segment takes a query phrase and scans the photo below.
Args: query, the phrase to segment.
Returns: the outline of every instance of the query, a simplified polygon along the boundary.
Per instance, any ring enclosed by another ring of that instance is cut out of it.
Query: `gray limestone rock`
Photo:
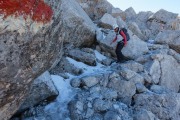
[[[82,78],[81,77],[82,84],[88,87],[91,87],[99,83],[99,79],[95,76],[86,76]]]
[[[54,85],[53,81],[51,79],[50,73],[47,71],[45,72],[37,78],[36,78],[31,86],[30,92],[28,94],[25,100],[21,106],[20,107],[18,111],[19,112],[21,112],[38,104],[38,103],[43,101],[44,100],[49,99],[53,100],[54,99],[58,96],[59,93]]]
[[[148,72],[151,77],[154,84],[160,83],[159,82],[161,75],[161,73],[160,64],[158,60],[153,60],[155,61],[151,61],[145,64],[145,68],[147,72]]]
[[[164,31],[158,34],[155,40],[155,43],[164,44],[168,44],[170,47],[171,48],[178,52],[179,54],[180,52],[180,47],[179,49],[180,43],[180,30],[170,31],[172,30],[166,30],[168,31]]]
[[[145,94],[138,94],[134,96],[135,103],[134,108],[139,109],[146,109],[148,111],[152,112],[157,118],[162,119],[169,119],[178,120],[180,116],[179,113],[180,103],[180,95],[175,93],[165,94],[156,94],[149,93]]]
[[[95,21],[100,19],[105,13],[111,13],[113,6],[106,0],[75,0],[78,1],[81,6],[84,10],[94,22],[95,19]]]
[[[118,115],[119,114],[113,111],[109,111],[105,114],[104,119],[105,120],[122,120],[120,116]]]
[[[160,62],[161,70],[161,76],[159,85],[164,86],[175,92],[178,92],[179,91],[180,81],[180,73],[179,75],[180,71],[180,66],[178,62],[171,56],[167,55],[164,55],[164,59]]]
[[[160,120],[150,111],[145,110],[147,109],[142,109],[140,110],[135,112],[133,119],[134,120]]]
[[[110,80],[108,84],[108,87],[115,89],[118,93],[118,97],[120,100],[122,102],[128,105],[131,104],[132,97],[135,93],[136,91],[136,87],[134,83],[130,81],[126,81],[116,78],[114,78]],[[129,89],[130,88],[132,89]]]
[[[69,56],[74,59],[76,60],[84,63],[92,66],[96,66],[96,58],[93,52],[93,54],[91,53],[90,53],[77,49],[73,49],[68,52],[68,56]]]
[[[95,39],[95,25],[75,0],[46,0],[45,3],[52,9],[49,11],[43,10],[43,12],[48,14],[52,12],[52,19],[45,23],[41,22],[37,22],[32,19],[26,21],[23,17],[15,19],[11,15],[7,18],[3,19],[3,14],[0,15],[0,22],[1,20],[0,28],[1,32],[0,37],[0,52],[1,50],[0,63],[0,87],[1,91],[0,100],[0,119],[9,119],[16,111],[23,102],[33,80],[41,74],[48,69],[55,66],[59,61],[63,53],[63,43],[70,43],[75,46],[92,45]]]
[[[103,16],[99,21],[98,25],[103,28],[109,29],[113,29],[113,25],[116,24],[117,24],[116,19],[109,14],[107,13],[103,15]]]
[[[171,93],[173,91],[171,90],[170,90],[167,88],[163,86],[157,85],[152,85],[150,89],[150,91],[151,91],[158,94],[162,94]]]

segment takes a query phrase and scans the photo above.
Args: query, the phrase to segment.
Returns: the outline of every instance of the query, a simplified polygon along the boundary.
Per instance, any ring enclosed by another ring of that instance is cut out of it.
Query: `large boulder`
[[[180,82],[179,78],[180,76],[179,71],[180,73],[180,65],[176,59],[172,55],[174,54],[170,53],[171,55],[167,55],[168,53],[167,49],[166,51],[165,49],[163,54],[163,50],[159,51],[157,50],[153,52],[158,52],[153,54],[152,54],[149,60],[148,61],[145,66],[147,71],[152,78],[154,83],[159,83],[157,84],[165,87],[175,92],[178,92],[179,90]],[[151,61],[152,58],[155,61]]]
[[[152,30],[148,29],[147,22],[150,16],[154,15],[153,14],[153,13],[149,11],[147,12],[139,12],[136,17],[135,21],[134,21],[138,26],[145,38],[143,38],[144,40],[148,40],[151,36],[151,31]],[[143,39],[141,37],[139,38]]]
[[[53,68],[50,70],[50,73],[55,75],[59,75],[65,78],[69,78],[68,77],[66,73],[70,73],[74,75],[79,75],[84,71],[82,70],[84,69],[80,68],[77,67],[68,60],[68,57],[62,57],[62,58],[58,64]]]
[[[84,10],[89,16],[92,20],[98,20],[106,13],[111,13],[113,6],[106,0],[75,0],[78,1],[81,6]]]
[[[126,68],[127,68],[135,72],[139,73],[144,71],[144,69],[143,65],[138,63],[134,61],[129,61],[125,63],[123,63],[119,66]]]
[[[147,62],[145,65],[145,68],[149,74],[152,78],[153,83],[155,84],[159,83],[159,81],[161,74],[160,64],[158,60],[154,60],[154,61]]]
[[[132,21],[136,18],[136,13],[132,7],[129,8],[125,10],[126,19],[125,19],[127,22]]]
[[[72,49],[74,50],[70,50],[68,53],[68,56],[78,61],[82,62],[91,66],[96,66],[96,58],[93,50],[92,53],[89,53],[85,51],[84,52],[82,48],[82,50],[78,49]]]
[[[131,22],[128,24],[128,28],[136,35],[142,40],[145,40],[145,37],[142,33],[138,26],[135,22]]]
[[[30,108],[38,104],[38,103],[43,101],[44,100],[54,100],[58,95],[59,94],[52,80],[49,72],[47,71],[45,72],[37,78],[36,78],[31,86],[31,89],[22,105],[20,107],[18,111],[21,112],[26,109]]]
[[[155,40],[155,43],[164,44],[168,44],[171,48],[175,50],[179,53],[180,53],[180,30],[170,31],[172,30],[168,30],[164,31],[158,34]]]
[[[168,119],[177,120],[180,118],[179,112],[180,104],[180,95],[178,94],[173,93],[167,94],[153,94],[155,93],[150,94],[146,93],[148,94],[136,94],[134,97],[135,103],[134,108],[138,109],[139,110],[144,110],[150,111],[158,118],[162,120]]]
[[[153,14],[153,13],[149,11],[147,12],[139,12],[136,17],[135,22],[141,30],[143,30],[147,28],[147,23],[146,23],[150,16],[154,15]]]
[[[99,29],[96,30],[96,34],[97,42],[98,42],[101,49],[106,52],[110,53],[112,56],[116,56],[115,51],[115,46],[117,45],[113,44],[111,45],[110,43],[112,42],[116,35],[115,32],[111,31],[108,31],[107,35],[105,36],[104,32],[103,32]]]
[[[118,97],[120,101],[128,105],[132,104],[131,103],[132,97],[135,93],[136,92],[136,88],[135,83],[131,82],[132,81],[128,81],[122,80],[123,79],[116,77],[114,77],[110,79],[108,85],[108,87],[113,89],[117,91],[118,95],[117,97]],[[130,88],[132,89],[129,89]]]
[[[174,57],[177,61],[179,64],[180,62],[180,54],[175,51],[171,49],[168,51],[168,55],[170,55]]]
[[[170,90],[163,86],[157,85],[152,85],[150,89],[150,91],[155,92],[153,93],[161,94],[172,93],[172,90]]]
[[[135,111],[134,115],[133,120],[160,120],[150,111],[148,111],[144,109],[142,109],[138,111]]]
[[[131,36],[129,41],[128,42],[127,46],[126,46],[122,49],[122,53],[127,57],[133,59],[139,58],[137,57],[144,55],[142,54],[146,54],[149,50],[147,46],[147,43],[138,38],[138,37],[134,35],[132,36]]]
[[[155,13],[150,19],[155,19],[160,22],[161,21],[165,23],[166,23],[171,20],[176,19],[178,16],[178,14],[176,13],[169,12],[163,9],[161,9]]]
[[[63,30],[61,34],[59,36],[63,37],[65,43],[67,42],[72,44],[76,46],[80,46],[84,45],[85,46],[90,45],[94,42],[95,38],[95,25],[89,17],[82,9],[77,2],[73,0],[69,1],[62,0],[61,9],[59,10],[62,10],[62,15],[59,19],[61,20],[63,24],[62,28]]]
[[[7,2],[1,2],[0,5],[2,9],[0,11],[0,51],[1,54],[0,59],[0,110],[0,119],[6,119],[10,118],[12,114],[14,114],[20,105],[24,101],[26,93],[29,92],[30,84],[34,79],[52,66],[53,66],[58,62],[61,57],[62,53],[62,48],[63,42],[68,43],[70,42],[76,46],[86,45],[90,45],[94,41],[95,33],[95,28],[93,23],[87,15],[82,9],[76,1],[72,0],[49,0],[45,2],[41,0],[42,1],[37,1],[38,8],[39,12],[33,11],[34,13],[32,17],[30,12],[24,11],[28,9],[30,11],[34,10],[34,8],[26,8],[25,4],[30,4],[32,7],[34,3],[26,2],[22,1],[21,6],[18,7],[14,5],[19,1],[12,1],[12,10],[14,7],[14,13],[9,13],[8,7],[3,7],[7,5]],[[25,14],[20,14],[23,12]]]
[[[170,21],[166,24],[165,28],[169,30],[180,30],[180,18],[176,18],[178,19],[174,19]]]
[[[99,20],[99,24],[98,25],[103,28],[110,29],[112,29],[114,24],[117,24],[116,19],[113,17],[111,17],[113,16],[107,13],[105,14],[104,14],[102,18]]]
[[[117,22],[117,25],[121,28],[125,28],[123,27],[127,28],[129,26],[127,26],[125,21],[124,21],[122,17],[121,18],[120,16],[116,18]]]
[[[162,9],[158,11],[150,17],[149,18],[147,22],[148,26],[148,27],[151,31],[152,32],[152,36],[151,37],[153,38],[160,32],[164,30],[167,23],[171,21],[176,19],[178,16],[178,14],[172,13]]]
[[[180,81],[180,73],[179,75],[180,71],[180,65],[173,57],[168,55],[164,55],[163,58],[160,63],[161,68],[161,72],[160,83],[158,83],[162,86],[164,86],[175,92],[178,92],[179,91]]]
[[[112,8],[112,10],[111,15],[116,18],[119,16],[122,16],[123,12],[123,11],[118,8]]]

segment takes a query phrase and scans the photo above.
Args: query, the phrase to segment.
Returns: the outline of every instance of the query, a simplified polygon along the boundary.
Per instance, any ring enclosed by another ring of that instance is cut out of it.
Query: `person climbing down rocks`
[[[130,38],[128,32],[127,34],[127,29],[122,27],[121,29],[117,24],[114,24],[113,27],[114,31],[116,34],[116,36],[111,43],[111,44],[117,41],[117,44],[115,52],[117,57],[117,62],[120,62],[121,63],[126,61],[127,60],[129,59],[127,58],[123,55],[121,51],[123,47],[127,45],[127,42]],[[121,40],[119,36],[120,35],[124,38]]]

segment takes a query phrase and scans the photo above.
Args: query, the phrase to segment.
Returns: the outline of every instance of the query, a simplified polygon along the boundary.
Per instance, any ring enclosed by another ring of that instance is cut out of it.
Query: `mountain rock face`
[[[1,2],[0,5],[2,9],[0,11],[0,51],[0,92],[0,119],[7,119],[11,117],[16,111],[25,98],[25,96],[27,93],[33,80],[45,71],[53,66],[55,66],[61,57],[63,52],[63,43],[69,43],[75,46],[90,45],[93,43],[95,36],[95,26],[88,16],[85,13],[77,2],[73,0],[69,1],[63,0],[51,0],[41,1],[37,2],[38,7],[42,7],[37,11],[33,11],[34,13],[32,17],[31,13],[27,11],[34,10],[34,8],[28,8],[32,4],[30,1],[26,0],[19,6],[14,6],[16,3],[19,4],[17,1],[13,1]],[[11,6],[14,11],[10,14],[8,7],[4,7],[9,4],[11,4]],[[26,8],[24,7],[25,3],[26,4],[30,5]]]

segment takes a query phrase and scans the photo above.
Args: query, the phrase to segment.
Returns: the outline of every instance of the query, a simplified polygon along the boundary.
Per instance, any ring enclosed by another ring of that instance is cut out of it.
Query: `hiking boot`
[[[132,59],[129,59],[131,58],[126,57],[125,57],[122,59],[127,61]]]

